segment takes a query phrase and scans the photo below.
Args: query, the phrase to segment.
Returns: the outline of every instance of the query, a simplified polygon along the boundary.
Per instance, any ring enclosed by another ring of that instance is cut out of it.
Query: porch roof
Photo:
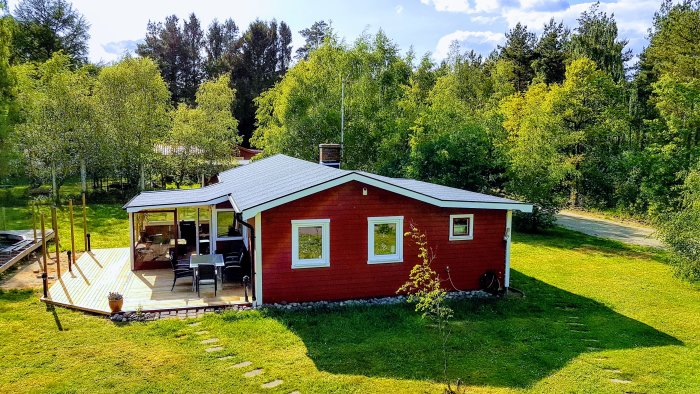
[[[244,217],[252,217],[255,213],[316,192],[353,180],[363,182],[438,206],[497,209],[512,209],[531,211],[532,205],[513,200],[410,179],[392,178],[364,172],[338,169],[279,154],[219,173],[219,183],[198,189],[143,192],[132,199],[123,207],[132,212],[163,207],[206,205],[230,200],[237,212],[244,212]]]

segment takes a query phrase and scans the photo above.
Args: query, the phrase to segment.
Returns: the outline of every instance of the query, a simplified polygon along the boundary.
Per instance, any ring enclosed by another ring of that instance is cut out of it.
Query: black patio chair
[[[173,283],[171,289],[173,291],[177,279],[181,278],[192,277],[194,280],[194,274],[193,269],[189,268],[189,263],[185,266],[182,260],[178,261],[175,257],[175,255],[171,253],[170,261],[173,272]]]
[[[242,273],[242,266],[244,257],[244,253],[241,251],[236,252],[224,253],[224,264],[222,276],[222,284],[223,282],[223,277],[225,277],[227,273]]]
[[[214,296],[216,296],[217,288],[217,276],[216,267],[212,264],[200,264],[197,269],[197,275],[195,279],[198,296],[200,296],[200,284],[214,284]]]

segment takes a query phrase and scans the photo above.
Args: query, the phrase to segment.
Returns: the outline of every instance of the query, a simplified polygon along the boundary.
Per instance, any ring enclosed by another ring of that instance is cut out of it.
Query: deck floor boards
[[[202,286],[200,298],[192,289],[192,281],[188,278],[179,279],[173,291],[171,291],[173,276],[171,270],[163,269],[130,271],[129,248],[97,249],[83,254],[74,265],[72,272],[64,272],[59,280],[50,287],[47,300],[84,310],[105,313],[109,313],[107,294],[113,290],[124,295],[123,311],[134,311],[140,308],[147,311],[244,304],[243,289],[240,285],[225,283],[222,289],[220,284],[215,298],[213,292],[213,286]]]

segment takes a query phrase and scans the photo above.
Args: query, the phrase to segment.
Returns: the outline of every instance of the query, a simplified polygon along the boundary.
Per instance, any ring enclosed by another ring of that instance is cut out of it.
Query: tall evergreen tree
[[[499,46],[500,54],[501,58],[512,62],[514,66],[515,80],[515,88],[519,91],[524,91],[528,86],[534,75],[532,64],[536,57],[535,48],[536,39],[535,35],[527,30],[527,26],[517,23],[515,27],[506,34],[506,42],[503,46]]]
[[[188,102],[193,103],[198,88],[203,78],[203,59],[202,52],[204,45],[204,35],[199,21],[193,12],[188,20],[184,21],[182,29],[182,46],[180,64],[180,77],[182,85],[182,97]]]
[[[231,18],[220,24],[216,19],[209,25],[204,44],[206,55],[204,67],[205,74],[208,80],[216,78],[228,70],[227,58],[230,59],[235,53],[238,40],[239,28]]]
[[[568,41],[569,31],[564,26],[562,22],[558,23],[551,19],[545,26],[542,34],[535,48],[535,55],[536,59],[533,64],[533,68],[536,74],[542,77],[547,84],[563,82],[565,73],[565,55],[564,48]]]
[[[579,25],[571,39],[570,50],[573,57],[585,57],[594,61],[600,69],[610,74],[616,82],[624,80],[626,73],[625,63],[631,59],[632,53],[630,49],[625,50],[628,40],[618,40],[618,28],[613,14],[609,16],[604,12],[599,10],[599,3],[595,3],[589,10],[583,12],[578,19]]]
[[[34,61],[43,62],[51,58],[53,53],[61,50],[71,58],[74,65],[87,62],[89,31],[90,25],[82,15],[66,0],[23,0],[18,3],[13,12],[18,28],[13,38],[13,53],[19,62]]]
[[[326,37],[333,33],[330,25],[322,20],[313,23],[311,27],[304,29],[299,32],[305,40],[305,44],[301,47],[297,48],[295,57],[300,60],[308,58],[310,52],[322,45]]]

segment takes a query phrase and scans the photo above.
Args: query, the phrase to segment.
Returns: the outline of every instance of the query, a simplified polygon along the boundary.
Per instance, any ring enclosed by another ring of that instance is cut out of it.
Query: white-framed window
[[[394,216],[390,217],[368,217],[368,264],[397,263],[403,261],[403,216]]]
[[[474,214],[458,214],[456,215],[450,215],[450,225],[449,240],[473,240],[473,234]]]
[[[330,267],[330,219],[311,219],[309,220],[292,220],[292,268],[305,268],[326,267]]]

